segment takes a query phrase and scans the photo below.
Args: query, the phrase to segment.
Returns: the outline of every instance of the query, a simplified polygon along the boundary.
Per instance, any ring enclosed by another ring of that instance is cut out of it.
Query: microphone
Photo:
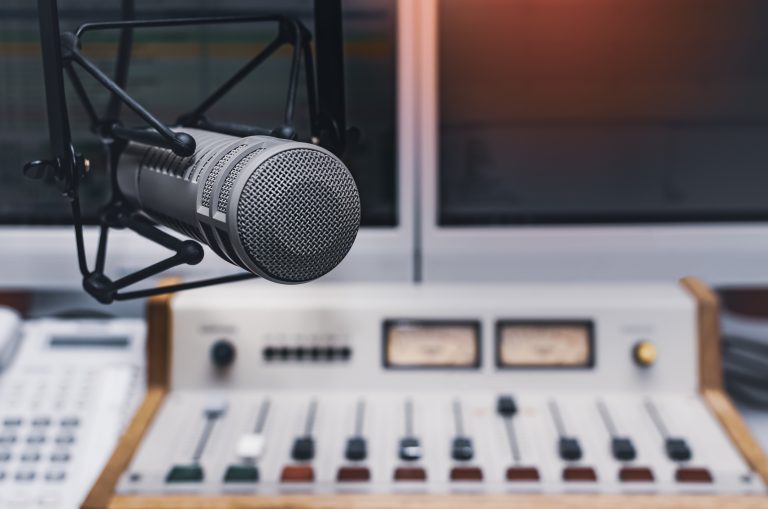
[[[330,152],[315,145],[262,136],[240,138],[198,129],[184,128],[183,132],[192,136],[196,143],[195,153],[188,157],[179,157],[170,150],[137,142],[129,143],[120,158],[116,173],[118,188],[127,201],[154,221],[207,245],[222,258],[257,275],[278,283],[293,284],[311,281],[325,275],[343,260],[355,240],[360,224],[360,198],[354,179],[342,161]]]

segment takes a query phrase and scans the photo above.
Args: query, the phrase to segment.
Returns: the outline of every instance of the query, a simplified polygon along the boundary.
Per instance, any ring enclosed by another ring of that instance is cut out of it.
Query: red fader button
[[[506,479],[509,481],[519,481],[536,482],[540,480],[539,471],[534,467],[514,466],[508,468],[506,471]]]
[[[355,466],[344,466],[339,468],[337,475],[337,482],[365,482],[370,480],[370,472],[367,467]]]
[[[714,481],[709,470],[705,468],[689,467],[680,467],[676,472],[675,477],[678,482],[685,483],[710,483]]]
[[[314,472],[312,466],[308,465],[288,465],[283,468],[281,475],[281,482],[287,483],[291,483],[314,482]]]
[[[567,481],[588,482],[593,482],[597,481],[597,476],[593,468],[586,466],[570,466],[563,469],[563,480]]]
[[[412,481],[421,482],[426,481],[426,473],[424,469],[420,467],[399,467],[395,469],[394,477],[395,481]]]
[[[651,470],[645,467],[641,467],[625,466],[620,469],[619,476],[620,481],[625,482],[654,482],[654,476]]]
[[[456,466],[451,469],[450,476],[451,481],[483,481],[483,475],[482,471],[479,467],[463,466]]]

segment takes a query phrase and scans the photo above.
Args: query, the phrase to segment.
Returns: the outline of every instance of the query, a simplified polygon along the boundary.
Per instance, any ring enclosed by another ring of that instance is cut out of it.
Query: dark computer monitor
[[[425,3],[425,102],[422,112],[427,149],[421,162],[428,196],[425,206],[425,272],[441,279],[463,267],[463,277],[539,278],[668,277],[700,272],[718,281],[748,280],[765,272],[768,200],[768,4],[759,0],[476,0],[430,0]]]
[[[25,180],[20,170],[25,162],[48,155],[48,136],[36,4],[28,0],[6,0],[0,6],[0,233],[10,240],[4,244],[26,244],[16,255],[11,247],[0,251],[0,261],[13,265],[28,251],[49,253],[45,256],[36,255],[35,262],[68,259],[58,268],[75,273],[73,236],[65,225],[71,224],[69,207],[56,188]],[[343,3],[345,77],[348,124],[361,134],[352,138],[344,158],[356,180],[362,199],[361,245],[352,252],[353,264],[356,251],[382,252],[376,246],[366,247],[368,236],[390,245],[390,237],[400,235],[403,225],[399,186],[398,46],[398,0],[367,0]],[[241,24],[136,30],[127,90],[163,121],[171,124],[182,113],[191,109],[275,37],[276,25]],[[290,49],[284,48],[211,109],[210,118],[268,127],[280,125],[287,94]],[[171,0],[161,1],[135,0],[136,18],[182,17],[271,13],[295,14],[310,28],[314,27],[314,0],[234,0],[206,1]],[[75,146],[90,159],[92,170],[84,183],[82,195],[86,222],[93,223],[108,194],[107,163],[100,140],[90,132],[86,114],[69,86],[68,99]],[[120,19],[120,0],[59,0],[62,31],[72,30],[86,21]],[[90,33],[84,37],[83,52],[110,74],[113,68],[119,31]],[[145,254],[140,240],[117,238],[115,248],[121,257],[117,269],[124,272],[159,253]],[[80,77],[100,110],[106,105],[107,94],[86,75]],[[301,86],[298,97],[298,128],[307,134],[306,91]],[[52,273],[40,278],[26,265],[21,272],[32,284],[45,285],[58,277]],[[124,110],[124,124],[142,125],[141,121]]]

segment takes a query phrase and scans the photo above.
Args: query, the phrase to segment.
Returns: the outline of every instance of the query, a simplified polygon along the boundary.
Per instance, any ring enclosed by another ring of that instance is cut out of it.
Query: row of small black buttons
[[[351,348],[347,346],[335,347],[270,347],[263,348],[263,357],[265,361],[321,361],[325,362],[330,361],[346,361],[350,359],[352,354]]]

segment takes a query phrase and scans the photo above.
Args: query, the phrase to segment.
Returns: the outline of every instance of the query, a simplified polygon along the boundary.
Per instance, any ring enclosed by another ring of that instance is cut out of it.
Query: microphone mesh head
[[[249,257],[271,279],[283,282],[298,283],[313,280],[329,272],[343,260],[354,242],[360,224],[360,199],[353,177],[339,159],[323,151],[307,148],[295,148],[279,152],[260,164],[250,175],[237,199],[236,219],[238,236],[242,246]]]

